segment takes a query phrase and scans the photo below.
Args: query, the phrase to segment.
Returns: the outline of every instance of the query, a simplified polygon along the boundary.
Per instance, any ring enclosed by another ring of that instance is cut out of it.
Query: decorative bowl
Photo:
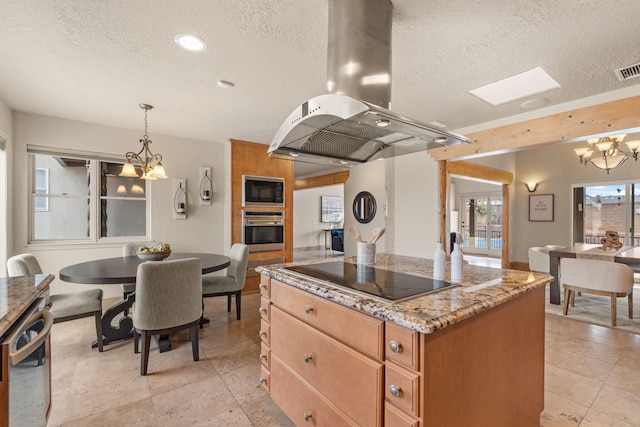
[[[137,251],[137,256],[141,259],[147,261],[159,261],[167,257],[171,254],[171,250],[167,251],[161,252],[152,252],[148,251],[144,252]]]

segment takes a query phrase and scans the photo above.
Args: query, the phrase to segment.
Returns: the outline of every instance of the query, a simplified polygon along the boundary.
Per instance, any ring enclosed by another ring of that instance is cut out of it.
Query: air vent
[[[619,81],[623,81],[640,76],[640,62],[631,66],[626,67],[618,69],[614,71],[619,80]]]

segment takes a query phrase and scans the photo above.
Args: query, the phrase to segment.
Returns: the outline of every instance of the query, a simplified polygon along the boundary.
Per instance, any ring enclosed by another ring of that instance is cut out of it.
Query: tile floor
[[[133,354],[133,343],[129,341],[107,345],[103,354],[89,347],[96,334],[92,317],[53,325],[52,335],[53,407],[48,426],[292,426],[290,422],[258,384],[260,374],[259,351],[259,294],[251,294],[243,297],[242,321],[236,321],[234,312],[226,313],[226,298],[210,298],[205,300],[205,313],[212,321],[200,331],[200,362],[192,362],[188,332],[171,337],[175,350],[161,354],[151,351],[148,374],[145,378],[139,375],[139,355]],[[640,336],[547,314],[546,321],[545,407],[540,424],[545,427],[558,426],[640,426]],[[305,259],[310,253],[303,253],[297,260]],[[329,252],[328,257],[340,256]]]

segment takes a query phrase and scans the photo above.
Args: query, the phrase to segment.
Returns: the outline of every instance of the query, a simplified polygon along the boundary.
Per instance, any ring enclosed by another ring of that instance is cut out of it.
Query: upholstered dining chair
[[[236,316],[237,320],[241,320],[241,293],[244,288],[247,270],[249,249],[246,244],[236,243],[231,246],[229,257],[230,257],[230,265],[226,270],[225,276],[203,276],[202,281],[202,298],[208,297],[227,296],[227,304],[228,312],[231,312],[231,299],[235,294],[236,310]]]
[[[136,281],[136,299],[132,316],[134,329],[134,352],[139,353],[139,339],[142,335],[143,343],[140,366],[140,375],[147,375],[150,341],[152,335],[168,334],[189,328],[194,362],[199,360],[198,324],[202,315],[202,284],[201,261],[197,258],[189,258],[171,261],[147,261],[138,266]]]
[[[530,247],[528,251],[529,267],[530,271],[550,274],[550,260],[549,251],[557,249],[563,247],[558,245],[547,245],[543,247]]]
[[[576,292],[580,292],[611,297],[611,326],[617,326],[617,298],[628,296],[628,318],[633,319],[633,292],[634,280],[633,269],[627,265],[615,262],[589,259],[575,259],[567,258],[562,260],[562,274],[564,290],[564,315],[568,314],[569,304],[575,305],[574,296]]]
[[[102,289],[90,289],[86,290],[67,293],[55,294],[50,296],[50,312],[54,319],[54,324],[86,317],[94,316],[97,336],[97,343],[99,351],[103,352],[102,317],[102,305],[103,293]],[[7,268],[9,276],[26,276],[38,274],[42,274],[42,269],[36,257],[31,254],[26,253],[11,257],[7,262]]]
[[[139,248],[143,246],[156,246],[159,244],[154,241],[149,243],[148,242],[140,243],[142,242],[130,243],[125,243],[123,247],[123,251],[122,255],[123,257],[136,255]],[[123,295],[123,299],[126,299],[131,293],[135,292],[136,287],[135,284],[120,284]]]

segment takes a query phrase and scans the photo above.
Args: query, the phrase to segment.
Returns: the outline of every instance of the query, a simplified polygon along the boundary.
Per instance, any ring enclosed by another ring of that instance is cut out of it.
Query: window
[[[31,197],[31,241],[96,241],[121,240],[125,237],[148,237],[148,211],[145,181],[135,178],[118,177],[122,163],[97,156],[73,152],[66,152],[57,153],[29,147],[32,180]]]

